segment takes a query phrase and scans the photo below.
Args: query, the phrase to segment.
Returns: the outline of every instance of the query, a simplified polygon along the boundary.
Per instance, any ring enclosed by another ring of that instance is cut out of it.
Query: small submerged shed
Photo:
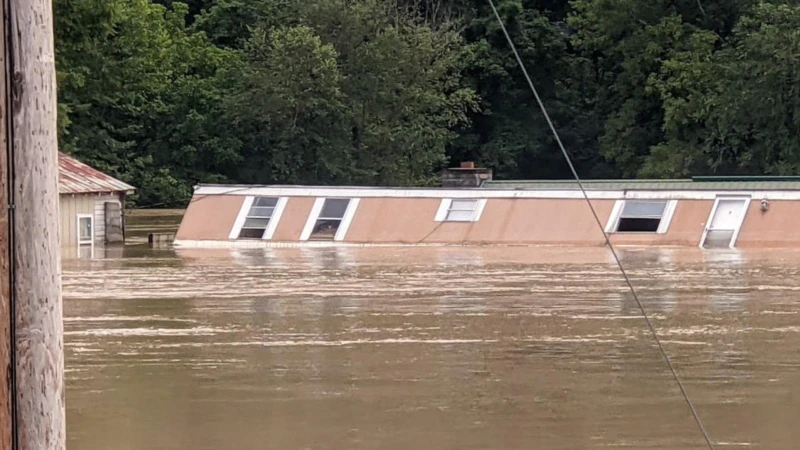
[[[123,214],[126,196],[134,193],[135,187],[110,176],[70,156],[59,152],[59,189],[61,224],[61,238],[62,246],[92,246],[124,242],[125,230]]]

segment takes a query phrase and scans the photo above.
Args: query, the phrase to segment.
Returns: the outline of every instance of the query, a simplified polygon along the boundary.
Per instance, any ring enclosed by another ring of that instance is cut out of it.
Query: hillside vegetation
[[[561,178],[569,173],[486,0],[192,0],[187,3],[165,0],[55,0],[60,142],[62,149],[138,187],[138,205],[169,206],[183,204],[197,182],[422,185],[435,183],[438,169],[468,159],[494,169],[498,178]],[[696,174],[797,174],[800,165],[800,8],[796,2],[743,0],[495,0],[582,177],[681,177]]]

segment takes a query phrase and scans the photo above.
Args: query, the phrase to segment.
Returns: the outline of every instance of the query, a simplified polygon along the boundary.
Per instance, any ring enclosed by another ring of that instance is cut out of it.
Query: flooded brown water
[[[93,260],[64,259],[64,280],[69,448],[85,450],[130,449],[600,449],[701,449],[704,443],[606,249],[538,248],[361,248],[176,251],[134,245]],[[622,252],[623,260],[717,448],[794,449],[800,440],[800,252],[782,251],[628,250]]]

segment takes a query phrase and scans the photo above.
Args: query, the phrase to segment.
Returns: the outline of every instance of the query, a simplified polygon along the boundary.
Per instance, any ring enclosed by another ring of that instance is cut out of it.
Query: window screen
[[[319,217],[326,219],[335,219],[340,220],[343,218],[350,200],[348,199],[335,199],[326,199],[323,206]]]
[[[667,205],[667,201],[626,201],[622,212],[621,217],[640,217],[661,218]]]
[[[475,215],[478,203],[478,200],[474,199],[455,199],[452,200],[446,216],[445,217],[445,221],[472,221]]]
[[[278,199],[271,197],[256,197],[253,202],[248,212],[238,237],[241,239],[261,239],[263,236],[276,207]]]
[[[309,238],[311,240],[333,240],[349,205],[351,199],[331,198],[327,198],[324,202],[319,216],[316,221],[313,229]]]

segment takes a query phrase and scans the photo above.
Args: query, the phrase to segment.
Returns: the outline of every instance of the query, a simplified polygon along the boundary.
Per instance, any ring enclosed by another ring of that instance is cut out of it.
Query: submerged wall
[[[357,243],[373,242],[384,243],[404,243],[489,244],[494,243],[599,245],[604,242],[601,234],[584,200],[532,199],[489,199],[478,222],[436,222],[434,218],[442,199],[428,198],[374,198],[362,200],[345,241]],[[614,202],[606,200],[594,201],[602,220],[606,221]]]
[[[286,242],[292,242],[299,241],[304,227],[308,218],[315,200],[315,197],[293,197],[288,199],[286,206],[271,241]]]
[[[194,195],[187,208],[175,239],[190,240],[228,240],[230,232],[246,197],[237,195]]]
[[[200,194],[192,199],[176,236],[177,246],[274,245],[303,243],[308,239],[324,198],[354,198],[334,239],[346,244],[465,244],[482,245],[495,244],[599,246],[604,244],[604,238],[585,200],[574,192],[463,191],[342,189],[297,187],[254,188],[249,197],[241,194]],[[717,197],[715,193],[637,192],[594,192],[592,202],[602,225],[609,233],[612,243],[619,245],[696,247],[700,245]],[[797,200],[772,200],[768,211],[762,211],[760,201],[750,200],[744,220],[740,222],[734,247],[800,246],[800,228],[796,224],[800,211],[800,192]],[[628,202],[664,202],[665,198],[670,204],[661,219],[664,223],[657,232],[615,232],[615,224],[621,216],[621,211]],[[261,239],[230,239],[230,235],[237,236],[254,197],[269,196],[281,199],[270,220],[270,228]],[[472,221],[448,221],[443,219],[449,196],[476,201],[466,195],[483,195],[481,206]]]
[[[78,216],[93,216],[95,209],[95,195],[91,194],[63,194],[59,196],[60,220],[60,235],[62,247],[74,247],[78,245]]]
[[[772,200],[767,211],[762,211],[760,201],[753,200],[750,205],[735,246],[743,248],[770,247],[800,247],[800,201],[788,200]]]

